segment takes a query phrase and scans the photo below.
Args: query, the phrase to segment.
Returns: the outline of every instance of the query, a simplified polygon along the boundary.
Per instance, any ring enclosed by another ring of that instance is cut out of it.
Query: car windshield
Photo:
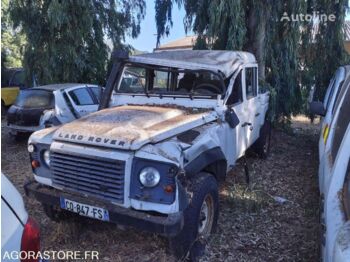
[[[223,83],[218,74],[205,70],[196,71],[176,69],[177,68],[160,68],[145,66],[138,66],[130,65],[125,67],[120,81],[114,89],[117,93],[147,94],[170,95],[184,95],[199,96],[216,97],[220,94],[224,94],[225,90]]]
[[[53,107],[54,105],[54,96],[52,92],[44,90],[32,89],[33,90],[27,89],[26,90],[22,90],[17,97],[15,104],[17,106],[25,108],[32,108],[49,107]]]

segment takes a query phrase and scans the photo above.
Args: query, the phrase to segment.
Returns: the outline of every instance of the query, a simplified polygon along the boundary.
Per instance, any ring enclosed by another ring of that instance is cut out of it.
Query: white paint
[[[28,219],[28,214],[25,209],[23,200],[20,194],[10,181],[7,178],[2,172],[1,175],[1,195],[6,201],[10,205],[8,206],[2,198],[1,203],[1,252],[2,256],[5,252],[9,252],[15,251],[19,252],[21,249],[21,240],[23,232],[23,227],[21,223],[25,224]],[[7,262],[10,261],[18,261],[20,260],[1,258],[1,261]],[[9,206],[13,209],[21,221],[20,222],[13,212],[9,207]]]
[[[325,175],[330,177],[329,184],[329,189],[325,192],[324,211],[323,215],[325,219],[326,230],[325,235],[326,241],[325,246],[323,252],[323,261],[334,261],[333,258],[335,248],[335,244],[339,246],[339,241],[337,244],[337,236],[345,223],[345,217],[342,200],[339,194],[343,189],[346,173],[347,168],[349,163],[350,153],[350,124],[349,124],[340,147],[336,158],[333,165],[330,169],[330,173],[325,173]],[[350,242],[347,243],[345,238],[345,244],[343,241],[342,244],[344,246],[350,247]],[[347,240],[350,241],[349,237]]]
[[[331,145],[331,140],[330,138],[331,134],[331,130],[335,129],[330,125],[333,124],[334,126],[335,121],[331,122],[336,112],[333,113],[332,110],[335,103],[337,93],[341,87],[340,83],[341,84],[345,77],[345,71],[344,67],[340,67],[336,72],[333,78],[330,82],[328,89],[327,89],[323,105],[327,111],[325,117],[322,118],[321,128],[320,133],[321,133],[319,141],[319,162],[320,160],[319,169],[319,184],[320,192],[323,193],[328,185],[325,180],[323,173],[325,166],[326,156],[325,151],[326,153],[326,146],[328,150]],[[327,142],[327,145],[325,145],[323,137],[323,133],[326,125],[329,125],[330,130]],[[333,86],[333,91],[332,89]]]

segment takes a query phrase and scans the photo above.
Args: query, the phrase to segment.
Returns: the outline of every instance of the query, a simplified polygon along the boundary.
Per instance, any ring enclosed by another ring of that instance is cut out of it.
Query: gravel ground
[[[249,156],[248,161],[251,178],[250,186],[246,184],[242,161],[238,161],[237,165],[229,175],[227,181],[220,188],[220,215],[217,231],[207,244],[205,253],[200,261],[319,261],[319,241],[317,171],[318,165],[317,144],[318,134],[318,126],[310,124],[304,117],[298,117],[293,119],[291,131],[287,132],[273,130],[271,154],[266,161]],[[167,240],[154,234],[145,233],[132,229],[87,219],[77,219],[58,223],[50,221],[45,215],[39,203],[24,196],[23,183],[32,176],[26,146],[27,137],[18,142],[12,141],[7,133],[6,125],[2,122],[2,152],[1,156],[2,166],[2,172],[6,174],[23,195],[28,212],[40,225],[42,233],[42,250],[98,250],[100,261],[176,261],[167,251]]]

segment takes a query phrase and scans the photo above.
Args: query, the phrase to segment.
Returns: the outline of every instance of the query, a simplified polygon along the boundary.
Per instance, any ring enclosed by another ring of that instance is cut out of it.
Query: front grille
[[[50,167],[53,174],[53,183],[66,189],[81,193],[85,193],[92,196],[106,200],[123,203],[124,197],[124,184],[125,162],[119,160],[100,158],[93,156],[79,156],[66,153],[50,152]]]

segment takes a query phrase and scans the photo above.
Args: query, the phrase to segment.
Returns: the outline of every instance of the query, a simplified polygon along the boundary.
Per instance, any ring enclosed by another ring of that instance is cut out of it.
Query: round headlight
[[[29,144],[28,147],[28,151],[29,153],[33,153],[35,149],[35,148],[33,144]]]
[[[144,187],[153,187],[157,185],[159,183],[160,179],[160,174],[157,169],[156,169],[152,167],[147,167],[143,169],[142,169],[139,176],[140,181]]]
[[[51,165],[50,164],[50,151],[48,150],[46,150],[43,155],[43,158],[47,166]]]

